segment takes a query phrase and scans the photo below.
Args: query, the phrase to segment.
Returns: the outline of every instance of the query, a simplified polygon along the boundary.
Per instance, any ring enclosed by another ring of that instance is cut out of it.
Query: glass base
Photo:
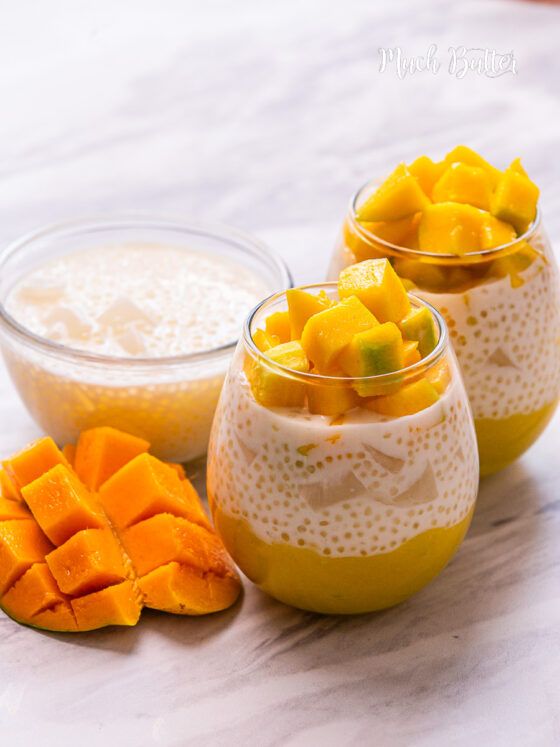
[[[515,415],[501,419],[479,418],[475,420],[480,462],[480,473],[481,477],[490,475],[506,467],[524,453],[536,440],[546,427],[555,411],[558,401],[555,401],[532,413]]]
[[[270,544],[257,537],[246,520],[236,519],[214,508],[214,523],[229,552],[244,573],[263,590],[280,601],[304,610],[328,614],[351,614],[371,612],[394,606],[410,597],[440,573],[455,553],[471,522],[472,510],[460,523],[448,528],[434,528],[412,538],[392,552],[363,557],[327,557],[312,550],[279,543]]]

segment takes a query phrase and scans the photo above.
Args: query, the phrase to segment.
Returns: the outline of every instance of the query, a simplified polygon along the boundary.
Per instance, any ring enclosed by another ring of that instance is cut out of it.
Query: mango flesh
[[[266,332],[270,335],[277,336],[281,344],[291,341],[290,320],[288,311],[279,311],[268,316],[266,320]]]
[[[300,340],[305,325],[309,318],[315,314],[330,307],[331,303],[325,293],[316,295],[300,289],[289,289],[286,293],[286,297],[288,306],[291,340]]]
[[[21,489],[25,503],[0,498],[0,607],[18,622],[47,630],[71,632],[91,630],[110,625],[136,625],[144,605],[185,614],[203,614],[220,610],[233,603],[240,593],[240,583],[234,567],[208,520],[197,494],[182,472],[142,452],[117,470],[102,486],[102,501],[90,493],[71,470],[57,459],[56,464]],[[33,444],[17,457],[27,470],[19,472],[20,478],[40,469],[32,462],[35,453],[41,465],[52,465],[53,459],[44,460],[44,453],[53,454],[52,448]],[[114,517],[113,524],[103,510],[103,501],[108,504]],[[142,593],[145,578],[150,595],[149,601]],[[102,440],[106,435],[101,431],[93,437]],[[168,567],[174,567],[173,578],[168,575]],[[127,553],[125,545],[129,545],[134,559]],[[167,513],[158,512],[163,505]]]
[[[484,211],[480,210],[469,205],[452,202],[433,203],[423,214],[418,231],[419,250],[434,253],[439,253],[461,255],[471,252],[476,252],[480,250],[480,236],[485,215]]]
[[[279,336],[270,334],[264,330],[258,329],[252,334],[253,341],[260,352],[265,352],[279,344],[280,344]]]
[[[432,197],[432,191],[437,181],[439,180],[447,166],[447,162],[435,162],[427,156],[420,156],[408,166],[409,171],[417,180],[421,188],[428,197]]]
[[[421,358],[426,357],[436,346],[438,339],[437,331],[434,319],[431,313],[427,307],[418,307],[411,310],[399,323],[399,327],[405,339],[411,341],[416,341]]]
[[[81,432],[79,437],[73,462],[76,474],[89,490],[96,491],[110,477],[119,469],[136,456],[149,450],[149,443],[145,440],[110,427],[99,427]]]
[[[461,163],[453,163],[444,173],[433,187],[432,198],[434,202],[450,202],[465,203],[484,210],[489,211],[492,192],[490,177],[485,169]]]
[[[335,363],[338,356],[356,333],[369,329],[378,323],[375,317],[355,294],[348,292],[339,303],[328,309],[312,316],[306,323],[302,334],[301,345],[308,358],[321,373],[327,374]]]
[[[367,198],[357,211],[357,218],[360,222],[385,221],[391,221],[400,219],[421,211],[431,202],[422,190],[417,180],[408,170],[405,165],[401,164],[396,169],[374,194]]]
[[[451,165],[455,163],[462,163],[471,166],[482,168],[488,174],[492,188],[495,188],[502,173],[481,156],[469,147],[462,145],[458,145],[446,155],[444,160],[447,164]]]
[[[307,404],[310,413],[315,414],[333,417],[339,416],[359,405],[359,397],[352,387],[347,385],[343,382],[337,383],[318,382],[306,384]]]
[[[535,219],[539,194],[539,189],[529,178],[511,167],[504,172],[498,183],[491,202],[491,212],[497,218],[514,226],[519,234],[524,233]]]
[[[305,397],[305,384],[286,374],[280,373],[272,366],[267,365],[266,359],[296,372],[307,372],[309,368],[309,362],[301,344],[297,340],[275,346],[267,351],[264,359],[249,362],[247,374],[254,397],[262,405],[268,407],[298,407],[302,405]]]
[[[356,296],[380,322],[397,322],[410,311],[410,303],[405,288],[387,259],[372,259],[348,267],[340,273],[338,281],[339,294],[341,299]]]
[[[368,403],[368,407],[378,413],[386,416],[395,417],[401,417],[414,414],[430,406],[439,400],[439,395],[433,384],[429,382],[425,377],[412,383],[403,385],[397,392],[372,398]]]
[[[53,467],[60,465],[70,467],[68,461],[50,437],[45,437],[36,441],[31,445],[2,463],[3,467],[16,486],[20,489],[36,479]]]

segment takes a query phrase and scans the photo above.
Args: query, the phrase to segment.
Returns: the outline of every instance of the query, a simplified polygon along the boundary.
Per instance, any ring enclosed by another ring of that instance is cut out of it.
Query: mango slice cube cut
[[[280,343],[284,343],[289,342],[291,338],[290,322],[289,311],[279,311],[268,316],[266,320],[266,332],[270,335],[278,337]]]
[[[391,394],[375,397],[368,401],[367,407],[385,416],[400,417],[414,414],[432,405],[438,401],[439,395],[435,387],[426,378],[422,378],[412,383],[403,385],[399,390]]]
[[[421,357],[426,357],[436,347],[438,340],[438,335],[435,322],[431,312],[427,307],[423,306],[412,309],[399,323],[399,327],[405,340],[416,341],[418,345],[418,349]]]
[[[33,520],[8,520],[0,523],[0,595],[4,594],[33,564],[43,562],[45,555],[53,549],[51,544],[37,525]]]
[[[265,360],[252,361],[248,369],[248,377],[254,397],[261,404],[266,407],[297,407],[302,405],[305,397],[305,384],[290,377],[288,373],[284,374],[267,365],[266,358],[275,363],[296,372],[307,372],[309,368],[309,362],[301,344],[297,340],[276,346],[267,351]]]
[[[0,497],[0,521],[23,519],[32,519],[32,515],[22,502],[8,499]]]
[[[82,631],[87,631],[111,625],[134,626],[138,622],[142,608],[141,596],[131,581],[125,579],[122,583],[110,586],[88,595],[72,599],[71,604],[78,628]]]
[[[45,560],[61,591],[70,595],[82,595],[119,582],[126,578],[126,571],[120,546],[110,529],[91,529],[79,531],[62,545],[47,555]]]
[[[377,320],[356,295],[348,292],[339,303],[328,309],[312,316],[306,323],[302,334],[301,345],[307,356],[321,373],[328,374],[340,353],[357,332],[366,330],[378,324]]]
[[[420,361],[422,357],[418,349],[418,342],[416,341],[407,340],[403,342],[404,362],[404,366],[407,367],[412,365]]]
[[[324,293],[316,295],[300,289],[289,289],[286,293],[286,297],[288,306],[291,340],[300,340],[305,325],[309,318],[315,314],[328,308],[332,305],[328,296]]]
[[[513,225],[519,234],[523,234],[529,227],[536,217],[539,194],[539,189],[529,178],[518,171],[510,167],[504,173],[498,183],[491,202],[491,213],[501,220]]]
[[[172,562],[155,570],[139,579],[139,585],[144,597],[146,606],[177,614],[201,615],[219,611],[232,605],[239,595],[240,589],[239,583],[231,576],[220,577],[210,573],[203,574],[195,568],[183,566],[176,562]]]
[[[20,620],[24,620],[59,605],[67,602],[67,597],[60,590],[46,563],[37,562],[27,570],[2,598],[2,605],[13,618]]]
[[[402,163],[387,179],[357,210],[357,220],[369,222],[397,220],[422,211],[430,204],[430,200],[422,190],[418,181]]]
[[[24,487],[35,480],[53,467],[60,465],[70,468],[70,465],[51,437],[44,437],[32,443],[21,451],[2,463],[4,468],[18,488]]]
[[[452,202],[442,202],[433,204],[425,211],[419,224],[418,237],[420,250],[432,253],[439,253],[461,255],[471,252],[476,252],[480,250],[481,241],[480,237],[485,216],[485,212],[469,205]]]
[[[516,239],[516,231],[511,225],[497,218],[490,214],[486,214],[483,218],[480,237],[480,249],[485,250],[495,248],[510,243]]]
[[[482,168],[461,163],[452,163],[433,187],[432,198],[434,202],[450,202],[465,203],[484,210],[489,210],[492,193],[491,181],[488,172]]]
[[[488,174],[492,188],[495,188],[501,176],[501,172],[487,161],[475,151],[468,147],[463,145],[458,145],[446,155],[444,160],[447,164],[451,165],[455,163],[461,163],[467,165],[484,169]]]
[[[103,483],[123,466],[138,455],[148,451],[149,443],[144,439],[122,432],[110,427],[99,427],[84,431],[80,435],[75,452],[74,467],[77,475],[90,491],[97,491]]]
[[[265,352],[280,344],[280,339],[277,335],[273,335],[261,329],[256,329],[252,335],[253,341],[260,352]]]
[[[195,521],[200,520],[200,516],[185,499],[185,494],[182,482],[174,471],[149,454],[141,454],[129,462],[103,484],[98,494],[101,504],[114,525],[119,529],[125,529],[133,524],[161,513],[169,513],[186,518],[191,518]]]
[[[435,184],[440,178],[448,166],[447,162],[435,162],[427,156],[420,156],[411,163],[408,168],[410,173],[417,179],[423,191],[428,197],[432,197],[432,191]]]
[[[332,417],[341,415],[355,408],[359,403],[359,397],[352,387],[342,383],[338,384],[335,382],[328,383],[319,381],[320,382],[306,384],[307,404],[310,413]]]
[[[353,377],[363,377],[380,375],[396,371],[404,367],[404,352],[402,336],[398,326],[391,322],[387,322],[364,332],[357,333],[339,356],[339,363],[347,375]]]
[[[421,213],[417,213],[395,221],[367,222],[361,223],[365,229],[376,237],[393,245],[400,246],[402,245],[407,246],[411,243],[416,232],[419,221],[421,217]],[[358,260],[371,258],[368,256],[360,257],[360,247],[364,247],[363,243],[360,243],[355,254]]]
[[[34,517],[46,536],[56,545],[61,545],[79,530],[91,528],[104,528],[105,518],[93,497],[69,468],[59,464],[26,486],[22,488],[22,494]]]
[[[21,501],[21,494],[15,482],[4,468],[0,468],[0,496],[5,499],[13,501]]]
[[[387,259],[372,259],[348,267],[339,274],[338,287],[340,298],[344,299],[353,296],[358,298],[380,322],[397,322],[405,316],[410,310],[410,303],[404,286]],[[320,364],[309,355],[316,364]],[[362,331],[355,328],[355,332]]]

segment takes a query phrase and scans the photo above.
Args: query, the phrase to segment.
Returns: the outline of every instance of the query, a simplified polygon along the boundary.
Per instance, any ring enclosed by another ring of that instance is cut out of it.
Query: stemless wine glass
[[[415,294],[435,306],[445,318],[464,379],[474,417],[479,449],[481,475],[492,474],[515,460],[537,439],[553,415],[560,393],[560,288],[556,263],[538,211],[535,221],[523,235],[508,244],[462,256],[425,252],[389,243],[371,233],[356,218],[356,209],[378,186],[378,182],[370,182],[353,197],[332,260],[328,278],[335,278],[343,267],[368,258],[387,257]]]
[[[462,381],[442,317],[426,303],[410,295],[412,307],[425,306],[433,313],[440,336],[436,347],[426,358],[396,373],[358,379],[298,373],[274,363],[257,349],[252,336],[270,313],[287,309],[286,293],[279,293],[262,302],[249,317],[229,370],[213,424],[208,457],[208,494],[215,525],[233,558],[248,577],[275,598],[300,608],[325,613],[358,613],[386,608],[405,600],[435,577],[452,557],[468,529],[477,493],[478,461],[472,416]],[[397,416],[381,415],[381,400],[419,381],[438,393],[430,404],[412,414]],[[286,407],[262,405],[262,392],[253,383],[263,378],[286,398]],[[338,298],[336,283],[306,286],[307,292],[326,292],[330,298]]]

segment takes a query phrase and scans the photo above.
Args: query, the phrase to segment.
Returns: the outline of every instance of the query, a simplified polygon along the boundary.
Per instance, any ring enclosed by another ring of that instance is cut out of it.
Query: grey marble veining
[[[438,155],[458,142],[467,141],[503,165],[519,153],[542,190],[545,220],[552,238],[560,238],[560,118],[559,75],[560,8],[544,4],[488,0],[449,3],[444,0],[373,2],[163,2],[35,3],[25,0],[2,7],[0,30],[0,240],[2,244],[41,224],[92,213],[133,209],[227,222],[258,234],[285,256],[299,282],[322,278],[350,192],[365,179],[422,150]],[[231,611],[200,621],[147,613],[138,627],[72,637],[33,632],[0,616],[0,743],[15,747],[67,745],[246,745],[295,747],[374,744],[382,746],[554,745],[560,743],[560,586],[559,415],[521,462],[483,483],[472,528],[458,555],[438,580],[399,609],[349,619],[308,615],[274,602],[246,582],[244,599]],[[409,54],[423,54],[433,42],[444,60],[449,45],[485,46],[515,53],[519,74],[492,79],[471,75],[459,81],[443,71],[398,80],[392,72],[378,73],[378,48],[399,45]],[[0,375],[0,457],[37,434],[2,368]]]

